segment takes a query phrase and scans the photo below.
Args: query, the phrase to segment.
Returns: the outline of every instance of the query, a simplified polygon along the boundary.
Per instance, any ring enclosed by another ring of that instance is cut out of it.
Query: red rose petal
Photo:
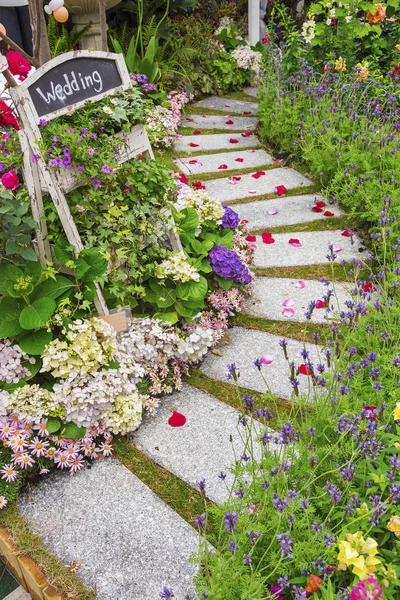
[[[282,195],[286,193],[287,191],[286,187],[284,185],[280,185],[275,187],[276,191],[279,194],[277,195]]]
[[[198,162],[197,159],[192,159],[194,160],[190,160],[189,163],[190,164],[196,164]]]
[[[233,144],[239,143],[237,142],[239,141],[235,138],[230,138],[229,142]]]
[[[184,426],[187,420],[186,417],[182,414],[178,412],[174,411],[171,416],[168,420],[168,424],[173,427],[179,427]]]
[[[264,232],[260,235],[262,235],[263,242],[265,240],[263,239],[268,239],[272,237],[272,234],[269,232]]]
[[[326,211],[322,214],[324,215],[322,216],[331,217],[335,216],[334,213],[333,213],[330,211]]]
[[[299,239],[294,238],[290,238],[288,243],[296,247],[301,246],[301,243]]]
[[[201,134],[201,130],[197,129],[195,129],[194,131],[193,129],[193,134],[198,135],[196,134]]]
[[[219,166],[218,169],[221,170],[228,169],[228,166],[225,164],[223,164]]]
[[[243,137],[250,137],[252,134],[252,132],[250,131],[246,132],[244,132],[240,135]]]
[[[248,235],[246,238],[247,241],[252,242],[256,242],[256,236],[254,235]]]
[[[255,173],[251,176],[256,179],[257,179],[261,177],[262,176],[266,175],[265,171],[259,171]]]
[[[239,157],[240,158],[235,159],[236,162],[240,162],[240,163],[244,162],[244,159]]]
[[[326,203],[322,201],[319,201],[315,203],[315,205],[321,208],[326,206]]]
[[[311,372],[305,364],[301,364],[299,368],[299,373],[307,376],[311,375]]]
[[[186,118],[186,121],[192,122],[194,120],[191,118]]]
[[[241,180],[241,176],[232,176],[232,180],[235,181],[239,181]]]
[[[367,293],[374,291],[376,291],[376,287],[371,283],[368,283],[363,286],[363,291]]]
[[[322,208],[317,206],[313,206],[311,210],[313,211],[311,212],[318,213],[322,213],[323,211],[323,209]]]
[[[188,146],[193,147],[197,147],[200,145],[192,142],[188,144],[190,145]]]
[[[248,223],[248,220],[243,219],[242,222],[243,223]]]
[[[350,237],[352,236],[352,232],[349,230],[344,230],[341,235],[345,237]]]
[[[264,244],[272,244],[276,241],[275,240],[272,236],[270,237],[263,237],[263,234],[262,236],[262,240]]]
[[[249,115],[253,113],[250,111],[243,111],[244,116],[245,115]]]
[[[316,303],[316,304],[315,308],[318,309],[324,309],[325,307],[324,301],[322,300],[318,300]]]
[[[206,187],[201,183],[203,182],[197,181],[192,183],[193,187],[195,187],[197,189],[206,189]]]
[[[187,184],[188,182],[188,177],[187,179],[186,175],[182,174],[180,176],[179,174],[178,180],[182,183]]]
[[[226,121],[227,126],[228,125],[232,125],[233,124],[233,120],[230,119]]]

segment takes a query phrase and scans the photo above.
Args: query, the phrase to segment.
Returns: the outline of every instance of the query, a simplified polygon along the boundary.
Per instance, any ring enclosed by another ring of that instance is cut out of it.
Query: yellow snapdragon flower
[[[387,529],[392,532],[398,537],[400,537],[400,516],[396,515],[392,516],[387,525]]]
[[[370,573],[376,572],[376,566],[382,562],[375,556],[378,552],[378,544],[374,539],[370,538],[364,539],[361,531],[354,534],[347,533],[347,541],[343,540],[339,542],[338,567],[342,570],[347,570],[348,567],[351,567],[353,573],[361,579],[365,579]]]
[[[336,70],[341,72],[345,72],[347,67],[346,66],[346,59],[341,57],[339,57],[339,59],[335,61],[335,68]]]
[[[400,420],[400,402],[398,402],[393,412],[393,416],[395,420]]]

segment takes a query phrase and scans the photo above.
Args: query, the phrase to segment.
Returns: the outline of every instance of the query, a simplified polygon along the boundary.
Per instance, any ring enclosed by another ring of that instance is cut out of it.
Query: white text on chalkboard
[[[65,82],[65,84],[50,82],[51,89],[47,91],[43,91],[37,86],[36,90],[43,99],[49,105],[57,100],[64,101],[68,97],[79,91],[92,88],[97,93],[101,93],[103,89],[103,81],[99,71],[93,71],[91,75],[83,75],[80,73],[76,74],[75,71],[71,71],[69,76],[66,74],[63,75]]]

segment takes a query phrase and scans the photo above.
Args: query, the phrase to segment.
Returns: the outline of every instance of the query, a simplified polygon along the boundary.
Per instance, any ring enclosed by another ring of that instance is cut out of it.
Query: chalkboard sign
[[[51,60],[40,68],[22,84],[18,88],[19,96],[28,102],[37,123],[44,118],[49,120],[70,111],[74,111],[90,99],[99,99],[121,87],[128,87],[131,82],[122,55],[100,52],[80,51],[65,54]]]

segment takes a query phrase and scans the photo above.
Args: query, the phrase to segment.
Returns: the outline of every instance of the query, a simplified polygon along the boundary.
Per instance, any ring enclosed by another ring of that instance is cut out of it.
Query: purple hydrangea
[[[228,206],[226,205],[221,205],[224,209],[224,213],[222,217],[222,227],[225,228],[236,229],[240,223],[240,219],[238,214]]]
[[[252,278],[248,269],[240,260],[236,253],[232,250],[228,250],[225,246],[215,246],[210,251],[208,255],[208,259],[216,275],[226,280],[232,279],[237,283],[248,285],[250,283]]]
[[[148,81],[148,77],[144,74],[142,74],[130,73],[130,77],[131,81],[142,84],[146,84]]]
[[[157,84],[147,83],[146,83],[141,86],[142,91],[146,93],[148,92],[157,91]]]

